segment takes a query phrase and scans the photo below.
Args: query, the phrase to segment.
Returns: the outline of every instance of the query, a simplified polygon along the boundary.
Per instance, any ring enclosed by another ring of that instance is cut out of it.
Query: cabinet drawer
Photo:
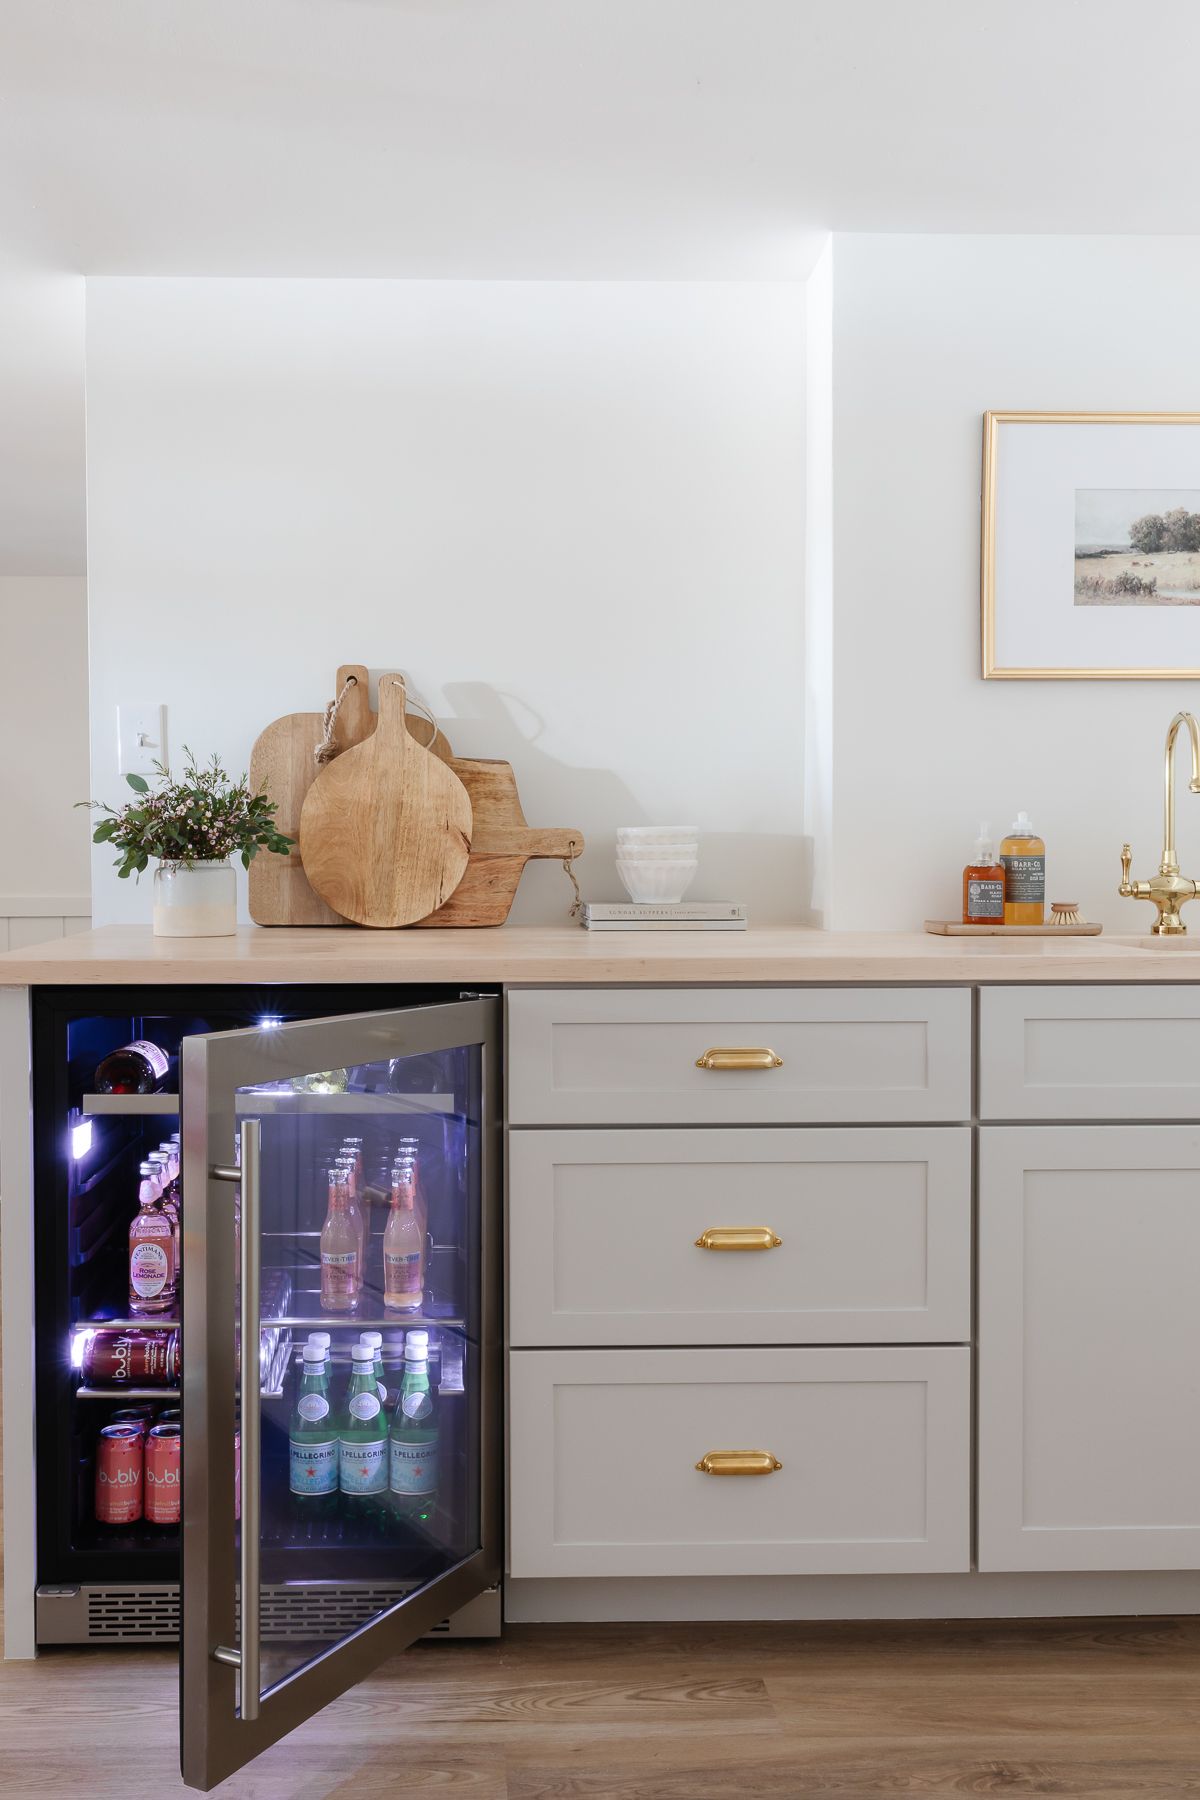
[[[509,1119],[516,1124],[687,1124],[917,1122],[965,1120],[970,1115],[970,995],[966,989],[520,990],[509,995]],[[751,1068],[696,1066],[707,1051],[732,1048],[772,1050],[780,1064]]]
[[[928,1572],[966,1570],[969,1565],[969,1349],[900,1347],[890,1349],[513,1351],[510,1356],[511,1573],[516,1577]],[[709,1452],[764,1451],[783,1465],[774,1473],[746,1476],[705,1474],[695,1467]]]
[[[511,1134],[509,1189],[510,1338],[514,1345],[957,1342],[970,1338],[971,1134],[968,1128],[767,1129],[530,1131]],[[696,1243],[703,1233],[754,1226],[783,1241],[767,1249],[707,1248]]]
[[[981,1117],[1007,1120],[1200,1119],[1200,986],[1182,986],[1028,987],[985,989],[981,996]]]

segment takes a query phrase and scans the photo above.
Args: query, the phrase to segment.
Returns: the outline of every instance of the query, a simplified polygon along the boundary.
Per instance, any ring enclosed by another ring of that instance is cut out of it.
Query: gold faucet
[[[1122,896],[1153,901],[1159,911],[1151,930],[1155,935],[1183,935],[1188,931],[1180,916],[1181,906],[1200,892],[1200,883],[1180,875],[1175,846],[1175,809],[1174,776],[1175,746],[1180,726],[1186,724],[1191,739],[1192,763],[1191,792],[1200,794],[1200,728],[1191,712],[1181,711],[1171,721],[1166,740],[1164,778],[1164,839],[1163,854],[1158,873],[1149,881],[1130,881],[1131,847],[1125,843],[1121,854],[1122,876],[1119,892]]]

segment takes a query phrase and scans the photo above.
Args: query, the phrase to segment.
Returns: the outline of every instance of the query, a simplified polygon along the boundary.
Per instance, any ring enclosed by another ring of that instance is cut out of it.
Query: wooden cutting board
[[[298,840],[303,801],[319,770],[314,753],[323,736],[323,714],[315,712],[291,714],[272,723],[258,736],[250,757],[249,774],[253,790],[265,789],[277,805],[277,828]],[[255,923],[266,926],[343,925],[350,922],[334,911],[313,890],[305,874],[298,842],[287,857],[259,854],[249,870],[249,912]],[[339,710],[332,738],[339,753],[367,738],[375,730],[376,716],[369,708],[368,671],[364,665],[343,665],[338,669],[334,695],[339,694],[349,678],[356,680]],[[410,715],[411,735],[446,762],[453,753],[444,735],[422,716]]]
[[[515,775],[508,761],[456,758],[449,763],[470,796],[473,818],[471,853],[463,878],[452,894],[435,912],[417,922],[424,926],[491,926],[503,924],[508,917],[526,862],[532,858],[560,859],[583,852],[583,833],[573,829],[532,828],[527,824],[519,799]]]
[[[406,727],[404,681],[396,674],[380,678],[378,720],[373,736],[348,749],[319,771],[302,803],[300,829],[302,860],[310,885],[333,911],[356,923],[381,928],[396,928],[424,918],[451,896],[467,868],[472,832],[472,807],[466,788],[450,766],[418,745]]]
[[[319,770],[314,753],[323,736],[323,714],[305,711],[277,719],[260,734],[252,750],[249,771],[252,790],[264,789],[277,804],[276,822],[280,831],[298,840],[303,800]],[[334,925],[347,923],[310,888],[297,843],[287,857],[259,853],[249,871],[249,908],[252,919],[260,925]],[[376,721],[369,704],[368,671],[364,665],[342,665],[337,672],[335,696],[352,677],[355,682],[339,709],[333,735],[340,752],[365,740],[374,730]]]
[[[1085,922],[1066,925],[1054,925],[1047,923],[1040,925],[966,924],[960,922],[926,920],[924,928],[927,933],[950,936],[1041,937],[1057,938],[1100,935],[1103,929],[1101,924]]]

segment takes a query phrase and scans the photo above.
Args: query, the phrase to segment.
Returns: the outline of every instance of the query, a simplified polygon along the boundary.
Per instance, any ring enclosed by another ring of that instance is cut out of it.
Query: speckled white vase
[[[234,935],[237,927],[236,880],[234,869],[228,861],[199,861],[189,866],[161,862],[154,873],[153,932],[158,936],[184,938]]]

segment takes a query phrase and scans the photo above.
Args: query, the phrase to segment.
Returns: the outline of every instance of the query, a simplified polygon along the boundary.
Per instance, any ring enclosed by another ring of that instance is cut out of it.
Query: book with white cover
[[[586,902],[584,906],[584,921],[591,924],[613,921],[628,922],[696,923],[724,921],[746,922],[746,907],[740,903],[720,902],[639,903],[626,901],[622,902]]]
[[[727,919],[714,920],[581,920],[584,928],[594,932],[647,932],[744,931],[748,928],[746,919]]]
[[[586,902],[580,922],[586,930],[744,930],[747,924],[746,909],[743,904],[728,902],[684,902],[670,904],[623,902]]]

